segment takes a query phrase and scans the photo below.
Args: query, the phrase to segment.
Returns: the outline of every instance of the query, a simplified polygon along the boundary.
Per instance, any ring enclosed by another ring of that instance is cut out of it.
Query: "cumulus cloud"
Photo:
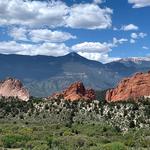
[[[24,28],[14,28],[10,30],[9,34],[13,39],[17,41],[18,40],[24,41],[28,41],[27,34],[27,30]]]
[[[66,41],[70,39],[75,39],[76,37],[71,35],[70,33],[58,31],[53,31],[46,29],[38,29],[36,30],[31,30],[29,33],[29,35],[32,41],[35,42],[46,42],[44,41],[49,42],[62,42]]]
[[[47,27],[53,28],[62,26],[67,27],[76,28],[97,29],[103,29],[111,27],[112,19],[111,21],[112,10],[109,8],[101,8],[97,5],[99,4],[94,3],[76,4],[72,6],[67,6],[65,2],[59,1],[51,0],[53,1],[38,1],[32,0],[34,1],[26,0],[7,0],[3,1],[1,0],[0,3],[0,25],[20,25],[34,27]]]
[[[142,32],[138,33],[131,33],[130,37],[131,35],[130,43],[135,43],[137,39],[140,39],[146,37],[148,35],[145,33]]]
[[[10,31],[10,35],[14,40],[29,41],[29,40],[33,42],[55,42],[53,43],[68,41],[66,40],[74,39],[77,37],[70,34],[70,33],[59,31],[52,31],[48,29],[32,29],[18,28],[14,28]]]
[[[44,55],[57,56],[61,56],[66,54],[69,53],[69,46],[68,48],[65,44],[61,43],[62,44],[50,43],[36,44],[34,45],[32,44],[18,43],[15,41],[11,41],[7,42],[0,42],[0,53],[7,54],[13,54],[30,55]]]
[[[72,45],[72,50],[76,52],[82,56],[88,59],[104,62],[104,63],[109,62],[120,58],[115,58],[109,57],[108,53],[112,50],[113,47],[117,47],[120,44],[124,44],[122,43],[129,41],[126,39],[122,39],[124,38],[120,39],[114,38],[113,39],[112,43],[108,43],[104,42],[105,43],[95,42],[86,42],[77,44],[73,46]]]
[[[130,43],[132,43],[132,44],[136,42],[134,39],[130,39]]]
[[[150,0],[129,0],[127,1],[131,4],[133,4],[133,8],[138,8],[150,6]]]
[[[106,63],[118,60],[121,58],[118,57],[108,57],[110,56],[106,53],[92,53],[82,52],[78,52],[78,54],[88,59],[99,61],[105,63]]]
[[[96,29],[103,29],[110,28],[112,24],[111,15],[114,12],[109,8],[101,9],[98,5],[92,4],[79,4],[71,7],[70,15],[68,16],[66,20],[67,24],[68,27],[75,28],[79,28]]]
[[[125,25],[121,27],[121,30],[127,31],[134,30],[138,30],[139,28],[139,27],[133,24],[128,24],[130,25]]]
[[[138,36],[141,38],[143,38],[147,36],[147,34],[142,32],[141,33],[140,32]]]
[[[82,52],[95,53],[100,52],[100,53],[104,52],[108,52],[110,49],[110,48],[106,43],[94,42],[83,42],[85,43],[80,43],[73,46],[72,45],[72,50],[78,52]]]
[[[145,33],[142,32],[138,33],[131,33],[131,38],[133,39],[137,39],[146,37],[148,35]]]
[[[136,39],[138,38],[138,34],[136,33],[131,33],[131,38]]]
[[[20,25],[35,26],[47,26],[52,27],[61,26],[65,24],[65,18],[68,13],[68,6],[66,6],[63,2],[57,1],[52,1],[48,3],[49,2],[41,1],[35,1],[25,0],[27,1],[21,0],[7,0],[3,1],[1,0],[0,3],[0,24],[3,25],[9,24],[7,25],[14,24]]]

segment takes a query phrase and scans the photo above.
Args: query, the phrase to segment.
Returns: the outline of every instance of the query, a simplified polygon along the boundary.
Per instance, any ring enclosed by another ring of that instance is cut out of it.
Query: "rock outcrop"
[[[130,78],[126,78],[121,81],[116,88],[112,89],[108,91],[107,90],[106,96],[106,100],[109,102],[123,101],[127,100],[132,99],[136,101],[139,98],[144,96],[145,97],[150,97],[150,72],[146,73],[137,73],[131,77]]]
[[[92,89],[85,89],[85,88],[82,82],[78,82],[71,84],[70,87],[67,88],[67,89],[60,93],[56,93],[54,94],[50,97],[48,98],[59,98],[59,97],[64,99],[73,101],[80,100],[94,100],[96,98],[95,91]]]
[[[0,97],[2,97],[2,96],[7,98],[10,97],[16,97],[14,98],[18,97],[20,100],[27,101],[29,100],[29,94],[28,90],[23,87],[23,85],[20,80],[18,80],[13,78],[9,78],[0,82]]]

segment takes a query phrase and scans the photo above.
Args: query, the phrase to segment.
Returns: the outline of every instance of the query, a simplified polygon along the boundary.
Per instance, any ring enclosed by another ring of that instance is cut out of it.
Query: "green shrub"
[[[47,138],[47,142],[50,149],[51,147],[52,149],[53,137],[50,136],[50,137]]]
[[[127,148],[123,143],[117,142],[114,142],[112,143],[105,144],[102,148],[104,149],[102,150],[127,150]]]
[[[12,134],[14,135],[7,135],[3,137],[2,136],[2,141],[5,148],[19,148],[23,146],[26,142],[30,140],[31,139],[27,136],[18,135]]]
[[[28,150],[32,150],[30,149],[35,150],[49,150],[49,147],[46,141],[40,140],[36,140],[32,141],[28,141],[25,146],[25,148]]]

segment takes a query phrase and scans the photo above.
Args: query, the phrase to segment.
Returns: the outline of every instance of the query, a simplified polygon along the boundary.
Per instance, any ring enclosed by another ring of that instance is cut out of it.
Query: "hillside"
[[[142,59],[138,60],[132,59],[123,59],[113,62],[105,64],[95,61],[89,60],[81,56],[76,53],[72,52],[67,55],[59,57],[45,56],[35,56],[13,55],[8,55],[0,54],[0,68],[1,70],[0,79],[3,79],[7,77],[14,77],[22,81],[29,90],[33,96],[37,96],[42,97],[49,96],[51,93],[63,90],[69,85],[74,82],[78,81],[82,81],[86,87],[90,87],[96,90],[101,90],[111,88],[113,87],[124,77],[130,76],[136,72],[142,71],[146,71],[150,70],[150,63],[149,59]]]
[[[111,71],[106,67],[102,63],[86,59],[75,53],[71,53],[67,55],[59,57],[43,56],[33,56],[11,55],[0,55],[0,67],[1,71],[0,78],[3,79],[7,77],[14,77],[23,81],[23,82],[31,92],[31,95],[36,96],[47,96],[54,92],[59,91],[65,88],[72,83],[76,81],[82,81],[87,86],[96,89],[106,89],[106,88],[114,86],[115,84],[120,78],[117,74]]]

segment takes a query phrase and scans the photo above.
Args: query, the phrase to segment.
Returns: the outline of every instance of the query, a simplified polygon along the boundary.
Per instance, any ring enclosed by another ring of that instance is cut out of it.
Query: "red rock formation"
[[[57,93],[53,94],[50,98],[56,98],[61,97],[67,100],[75,101],[76,100],[94,100],[96,96],[95,95],[95,91],[92,89],[88,89],[86,90],[82,82],[78,82],[74,83],[69,87],[61,93]]]
[[[93,100],[96,99],[96,95],[94,90],[92,89],[86,89],[85,97],[89,97],[88,98]]]
[[[146,73],[137,73],[131,77],[130,78],[126,78],[121,81],[115,89],[110,89],[112,90],[107,91],[106,96],[106,100],[109,102],[113,102],[127,100],[131,98],[134,100],[137,100],[138,98],[143,96],[148,97],[150,96],[150,72]]]
[[[29,100],[29,94],[28,90],[24,88],[20,80],[15,79],[11,78],[9,78],[0,82],[0,96],[7,97],[18,97],[20,100],[27,101]]]

